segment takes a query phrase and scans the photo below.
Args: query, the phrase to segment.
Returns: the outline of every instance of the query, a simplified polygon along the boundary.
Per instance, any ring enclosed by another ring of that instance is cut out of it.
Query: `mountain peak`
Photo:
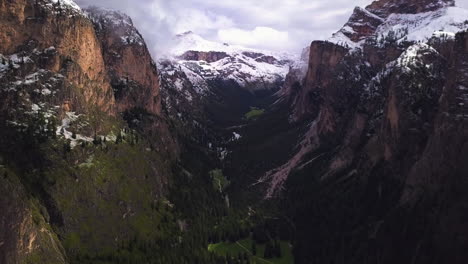
[[[180,38],[185,37],[185,36],[194,34],[194,32],[192,31],[187,31],[176,35],[176,37]]]
[[[453,34],[467,28],[467,24],[468,10],[462,8],[456,7],[454,0],[380,0],[375,1],[364,9],[357,7],[347,23],[336,33],[328,41],[353,48],[357,48],[367,40],[371,38],[378,40],[391,36],[398,42],[405,40],[413,42],[420,41],[425,41],[431,38],[436,31],[444,31]]]
[[[226,43],[221,43],[213,41],[208,40],[197,34],[191,31],[188,31],[183,33],[175,35],[175,46],[172,48],[171,53],[176,56],[179,56],[183,54],[188,51],[213,52],[222,52],[231,53],[237,50],[247,49],[242,47],[236,46],[231,46]]]
[[[81,11],[81,8],[72,0],[51,0],[48,2],[50,2],[54,5],[60,5],[61,7],[65,7],[65,8],[77,11]]]
[[[144,42],[143,38],[134,25],[132,19],[128,15],[124,13],[119,11],[95,6],[88,7],[84,10],[89,19],[92,21],[96,28],[98,34],[105,32],[111,33],[119,37],[119,42],[123,44],[128,45],[136,44],[140,46],[144,46]]]
[[[366,7],[367,10],[381,17],[387,17],[392,14],[414,14],[427,12],[431,11],[435,11],[441,8],[455,6],[455,0],[380,0],[378,1],[374,1],[373,3]]]

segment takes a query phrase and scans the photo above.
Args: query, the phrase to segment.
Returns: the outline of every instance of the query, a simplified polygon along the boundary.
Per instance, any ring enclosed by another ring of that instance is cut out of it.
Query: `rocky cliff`
[[[86,13],[94,23],[97,35],[102,47],[104,61],[106,66],[106,71],[110,78],[111,84],[114,90],[117,107],[118,112],[124,112],[136,107],[140,107],[145,109],[152,114],[159,115],[161,111],[161,100],[159,95],[160,91],[157,69],[141,35],[133,25],[131,18],[124,14],[116,11],[93,7],[86,9]]]
[[[87,19],[76,4],[65,1],[2,1],[1,8],[2,17],[0,26],[2,30],[0,37],[2,44],[0,54],[20,54],[27,65],[28,61],[27,57],[41,52],[45,53],[41,62],[44,69],[53,72],[61,72],[69,82],[81,90],[87,103],[95,104],[104,111],[112,114],[115,113],[113,93],[109,84],[101,49],[100,43],[96,36],[92,23]],[[81,103],[71,96],[68,100],[61,103],[79,107]]]
[[[299,229],[309,230],[315,236],[320,246],[315,246],[309,235],[299,235],[298,263],[327,262],[335,258],[325,253],[324,248],[336,250],[336,244],[343,239],[348,242],[339,249],[339,255],[349,263],[359,263],[365,260],[371,263],[430,263],[441,262],[462,263],[467,254],[460,249],[465,247],[467,234],[461,224],[464,214],[460,208],[466,203],[466,196],[458,190],[467,184],[462,179],[468,172],[463,160],[467,156],[466,105],[466,11],[452,6],[454,1],[381,1],[373,3],[365,9],[357,8],[347,24],[328,41],[316,41],[311,44],[307,75],[303,80],[290,81],[284,92],[292,104],[292,121],[308,120],[308,130],[299,144],[295,154],[288,162],[265,175],[260,181],[268,183],[267,197],[274,196],[285,185],[287,196],[296,198],[302,213],[295,212]],[[419,222],[415,218],[428,220]]]
[[[160,224],[161,217],[172,213],[157,212],[167,191],[173,162],[176,157],[176,147],[161,112],[157,69],[142,38],[126,15],[96,8],[84,13],[72,0],[21,0],[17,1],[0,1],[0,129],[0,168],[2,197],[0,201],[0,263],[74,263],[95,262],[109,257],[120,258],[117,249],[128,248],[128,241],[168,239],[162,232],[156,232],[148,223],[159,223],[160,227],[173,235],[179,231],[175,226]]]

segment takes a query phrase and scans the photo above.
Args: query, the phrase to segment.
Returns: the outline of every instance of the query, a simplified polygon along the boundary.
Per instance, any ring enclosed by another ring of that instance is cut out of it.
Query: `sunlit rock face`
[[[161,114],[161,103],[159,81],[157,69],[141,35],[134,26],[131,18],[121,12],[94,7],[86,9],[87,15],[92,21],[96,30],[97,36],[101,44],[107,72],[109,76],[115,94],[117,110],[121,112],[137,107],[141,107],[145,109],[150,113],[157,115]]]
[[[22,57],[33,57],[47,49],[48,53],[39,68],[50,71],[60,73],[65,76],[66,80],[80,88],[84,97],[84,101],[96,105],[105,112],[115,113],[115,105],[112,90],[107,77],[100,43],[96,36],[93,25],[73,1],[25,1],[2,1],[0,8],[2,15],[0,22],[1,31],[0,36],[1,43],[0,52],[5,55],[20,53]],[[84,104],[76,98],[70,97],[69,101],[78,108]]]

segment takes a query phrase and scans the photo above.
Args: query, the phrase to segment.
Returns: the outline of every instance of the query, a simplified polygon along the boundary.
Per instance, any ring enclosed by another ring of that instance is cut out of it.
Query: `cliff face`
[[[117,104],[117,108],[119,112],[124,112],[133,108],[138,107],[146,109],[149,113],[157,115],[161,114],[161,105],[159,81],[156,65],[153,61],[151,56],[142,37],[138,31],[134,26],[130,17],[117,11],[107,10],[99,8],[90,8],[85,10],[93,22],[97,33],[98,38],[102,46],[103,55],[106,67],[106,71],[109,75],[114,92]]]
[[[0,200],[0,208],[1,212],[0,219],[0,226],[2,231],[0,233],[0,261],[5,264],[16,263],[66,263],[66,253],[59,240],[41,213],[45,209],[40,207],[39,203],[35,203],[29,200],[27,191],[23,188],[17,176],[14,172],[4,167],[0,167],[0,172],[2,176],[0,180],[0,186],[3,196]]]
[[[421,13],[438,10],[438,9],[449,6],[455,6],[455,0],[436,0],[438,1],[430,0],[378,0],[380,1],[375,1],[365,9],[381,17],[387,17],[392,14],[414,14]]]
[[[54,47],[56,51],[46,64],[44,69],[56,72],[61,72],[67,79],[81,90],[87,103],[97,105],[102,111],[114,114],[114,100],[105,69],[100,44],[96,36],[92,23],[84,16],[76,5],[60,4],[49,1],[35,1],[21,0],[19,1],[1,1],[0,8],[2,15],[0,22],[2,47],[0,47],[0,53],[9,54],[23,52],[26,56],[35,50],[43,50],[47,48]],[[74,98],[70,98],[71,105],[81,105]]]
[[[285,195],[298,203],[295,213],[297,228],[305,232],[298,236],[298,263],[327,263],[337,258],[323,252],[329,250],[339,253],[340,259],[354,260],[347,263],[375,262],[386,263],[424,263],[441,262],[462,263],[468,257],[462,248],[466,248],[468,233],[462,223],[465,214],[462,209],[467,203],[467,195],[461,190],[468,187],[462,175],[467,175],[467,166],[463,160],[467,157],[467,114],[466,24],[456,16],[467,12],[451,7],[454,1],[377,1],[365,9],[357,9],[347,24],[327,42],[317,41],[311,44],[307,76],[302,80],[288,80],[284,93],[292,104],[292,121],[308,120],[308,129],[290,160],[281,166],[267,173],[260,181],[268,183],[267,197],[275,196],[286,185]],[[442,16],[452,21],[448,24],[439,23],[431,24]],[[386,31],[389,25],[404,28],[401,32]],[[335,248],[339,241],[346,241],[346,245]],[[415,21],[419,22],[418,27],[411,27]],[[439,33],[443,28],[453,30]]]
[[[313,42],[310,48],[308,75],[303,79],[297,80],[304,88],[299,94],[289,99],[297,104],[293,105],[293,120],[300,120],[304,118],[308,107],[303,105],[314,105],[305,103],[310,97],[311,87],[316,82],[331,82],[330,78],[320,75],[316,76],[317,71],[313,65],[320,63],[325,71],[332,71],[336,64],[342,62],[345,54],[362,52],[362,62],[370,64],[377,71],[382,69],[388,63],[394,60],[411,44],[417,42],[427,42],[431,37],[440,38],[454,38],[454,33],[466,27],[466,21],[467,10],[454,7],[454,1],[397,1],[381,1],[374,2],[365,8],[357,7],[347,23],[329,39],[324,42]],[[335,53],[333,61],[321,63],[322,55],[326,57],[329,50]],[[283,89],[283,94],[289,94],[288,90],[290,86],[286,85]],[[334,51],[343,47],[348,51],[336,53]],[[323,52],[316,47],[326,47]]]
[[[330,86],[332,80],[334,76],[334,71],[345,55],[348,51],[344,47],[320,41],[312,42],[310,49],[310,55],[308,65],[308,71],[305,78],[304,89],[300,90],[301,95],[298,95],[294,104],[296,107],[293,114],[295,118],[306,113],[310,114],[314,117],[318,116],[317,109],[313,109],[320,103],[316,100],[321,100],[327,97],[323,93],[333,93]],[[327,98],[331,98],[334,96],[331,96]],[[311,96],[313,94],[316,96]]]
[[[104,259],[103,251],[116,253],[124,241],[136,238],[157,240],[166,238],[145,224],[159,217],[153,208],[167,190],[171,163],[176,157],[176,147],[161,112],[157,69],[142,39],[127,16],[114,12],[97,12],[99,23],[89,18],[72,0],[21,0],[17,1],[0,1],[0,106],[0,190],[3,195],[0,199],[0,263],[61,263],[78,262],[85,258]]]

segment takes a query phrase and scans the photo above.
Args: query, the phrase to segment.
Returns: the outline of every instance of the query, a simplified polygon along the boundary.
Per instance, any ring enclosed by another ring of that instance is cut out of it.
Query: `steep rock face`
[[[374,2],[364,9],[357,7],[347,23],[327,41],[329,46],[337,45],[345,47],[352,53],[362,52],[365,58],[364,63],[369,63],[377,70],[381,69],[388,63],[394,60],[413,42],[427,42],[432,38],[439,39],[446,38],[453,39],[455,33],[465,28],[468,11],[454,6],[454,1],[381,1]],[[304,117],[305,109],[303,102],[293,106],[293,120],[299,120]],[[295,80],[306,88],[302,89],[308,92],[310,88],[304,83],[312,83],[316,81],[314,74],[309,74],[304,80]],[[307,101],[307,92],[291,97],[289,100],[295,102]],[[288,89],[293,88],[289,85],[296,82],[289,81],[283,89],[282,94],[289,94]],[[321,57],[320,50],[318,50],[319,54],[310,54],[310,60],[316,60]],[[325,70],[334,66],[323,64]],[[310,72],[316,72],[311,67]]]
[[[388,0],[390,1],[375,1],[364,9],[360,7],[356,7],[352,15],[349,20],[339,32],[343,33],[347,37],[354,42],[360,41],[372,35],[377,31],[378,27],[384,23],[386,18],[393,14],[417,14],[439,10],[445,7],[454,6],[455,2],[452,0],[434,1],[430,0],[412,1]]]
[[[403,0],[381,0],[379,1],[375,1],[370,5],[366,9],[375,14],[381,17],[387,17],[391,14],[414,14],[421,13],[438,10],[438,9],[449,6],[455,6],[455,0]]]
[[[318,102],[318,115],[311,124],[296,155],[286,164],[267,175],[270,179],[270,188],[266,195],[271,196],[286,182],[288,195],[295,197],[304,188],[317,188],[316,193],[309,194],[310,203],[306,209],[310,218],[298,220],[298,228],[310,229],[317,239],[310,240],[310,236],[301,238],[297,250],[300,263],[327,262],[332,256],[320,255],[321,250],[335,248],[339,240],[346,236],[348,246],[342,246],[340,256],[349,259],[362,260],[366,258],[384,263],[427,263],[435,259],[439,261],[448,260],[452,263],[463,263],[467,258],[465,251],[467,232],[462,223],[467,199],[462,190],[467,187],[462,175],[466,175],[467,168],[463,158],[467,156],[466,105],[466,32],[457,34],[455,43],[450,40],[446,41],[444,50],[452,50],[443,54],[427,44],[420,43],[411,45],[395,60],[389,63],[377,74],[372,74],[372,67],[365,66],[356,72],[344,65],[364,65],[359,57],[345,56],[335,72],[336,79],[331,80],[333,87],[337,87],[335,93],[325,93],[325,98]],[[308,175],[301,183],[305,187],[294,185],[296,175]],[[363,247],[364,256],[354,250],[357,246]],[[321,242],[320,247],[308,246]],[[306,227],[314,220],[314,227]],[[426,219],[422,224],[415,219]],[[354,211],[348,211],[349,206],[353,206]],[[323,217],[329,221],[316,220]],[[335,208],[332,212],[325,208]]]
[[[448,186],[444,186],[444,182],[454,183],[462,179],[458,178],[467,173],[467,168],[463,161],[464,157],[468,155],[466,142],[468,113],[467,103],[468,97],[467,93],[468,77],[467,59],[468,53],[468,32],[457,35],[455,46],[453,52],[454,56],[450,61],[448,66],[451,70],[448,74],[442,95],[440,99],[440,109],[436,119],[433,133],[425,150],[421,158],[412,169],[406,182],[407,186],[402,198],[403,203],[411,202],[417,200],[423,194],[441,192],[443,188],[449,188]],[[451,188],[458,188],[455,185]]]
[[[122,16],[125,28],[115,27],[115,36],[108,32],[105,39],[96,34],[96,26],[71,0],[27,1],[0,1],[0,127],[0,191],[5,194],[0,199],[0,263],[58,263],[77,262],[92,255],[96,262],[111,250],[115,255],[123,243],[141,234],[141,239],[161,237],[159,233],[145,225],[160,216],[152,208],[168,189],[171,162],[177,158],[177,147],[160,112],[158,77],[155,66],[142,39],[118,39],[128,33],[137,36],[136,29]],[[113,90],[111,84],[117,77],[131,84],[124,87],[135,90],[118,97]],[[122,58],[115,61],[102,48],[109,44],[109,52],[122,52]],[[122,116],[115,114],[125,111]],[[118,41],[124,43],[120,48]]]
[[[126,15],[116,11],[93,7],[86,10],[88,15],[94,23],[98,38],[101,44],[107,73],[109,74],[117,103],[117,108],[120,113],[136,107],[140,107],[145,109],[152,114],[159,115],[161,111],[160,90],[157,69],[142,37],[138,31],[133,25],[131,18]]]
[[[22,52],[29,53],[34,49],[42,50],[53,46],[57,52],[54,59],[46,65],[46,69],[56,72],[61,71],[70,82],[78,86],[83,92],[86,102],[96,105],[102,110],[109,113],[114,113],[114,101],[111,88],[108,81],[100,46],[93,27],[89,20],[85,17],[74,3],[49,1],[36,1],[23,0],[19,1],[1,1],[0,8],[2,15],[0,22],[2,47],[0,47],[0,53],[7,54]],[[70,97],[71,105],[77,105],[82,104]],[[31,40],[38,45],[28,50]]]
[[[406,180],[400,203],[407,208],[429,208],[433,206],[439,210],[439,214],[426,216],[435,224],[433,228],[434,232],[431,241],[437,251],[437,255],[446,257],[446,260],[452,263],[465,263],[468,256],[464,248],[468,247],[468,231],[465,224],[467,196],[463,190],[467,188],[468,184],[466,180],[468,169],[466,162],[468,155],[467,135],[468,113],[467,105],[468,101],[467,89],[468,79],[468,32],[457,35],[454,51],[455,57],[449,62],[450,68],[440,102],[440,109],[436,118],[434,128],[422,156],[411,169]]]
[[[0,208],[1,212],[0,217],[0,262],[5,264],[28,263],[41,263],[45,262],[57,264],[62,264],[67,263],[66,259],[66,255],[60,242],[40,212],[42,209],[38,203],[34,204],[29,200],[27,192],[23,187],[16,175],[10,170],[2,166],[0,169],[2,176],[0,179],[0,186],[3,196],[0,200]]]
[[[296,101],[294,103],[295,107],[293,115],[295,119],[299,119],[302,115],[313,113],[313,117],[317,115],[317,110],[313,110],[318,104],[312,100],[320,100],[322,98],[321,92],[332,93],[330,85],[334,75],[334,72],[337,66],[341,61],[347,52],[347,49],[341,46],[332,43],[320,41],[312,42],[310,49],[310,54],[308,66],[308,71],[304,87],[300,92],[301,94],[296,96]]]
[[[466,28],[466,11],[452,7],[454,1],[377,1],[364,10],[358,9],[345,27],[327,42],[312,42],[307,77],[295,81],[292,74],[284,93],[292,104],[292,120],[309,119],[308,130],[300,140],[296,151],[289,161],[266,174],[260,181],[268,184],[266,197],[276,196],[282,187],[286,187],[285,195],[301,205],[292,210],[295,216],[298,230],[310,230],[298,235],[297,263],[324,263],[336,260],[336,255],[323,252],[339,252],[339,259],[351,260],[346,263],[433,263],[440,262],[465,263],[468,256],[461,248],[466,248],[468,233],[462,224],[468,199],[462,189],[466,188],[467,167],[463,160],[467,157],[466,102],[467,71],[466,66],[467,33]],[[348,27],[361,19],[366,22],[376,22],[363,28],[361,24],[350,31]],[[337,247],[340,241],[346,241],[345,245]],[[398,33],[391,30],[404,28]]]
[[[359,7],[356,7],[350,19],[340,31],[346,36],[353,41],[357,42],[368,37],[374,33],[378,27],[382,24],[384,20],[378,16],[373,14],[367,10]]]

